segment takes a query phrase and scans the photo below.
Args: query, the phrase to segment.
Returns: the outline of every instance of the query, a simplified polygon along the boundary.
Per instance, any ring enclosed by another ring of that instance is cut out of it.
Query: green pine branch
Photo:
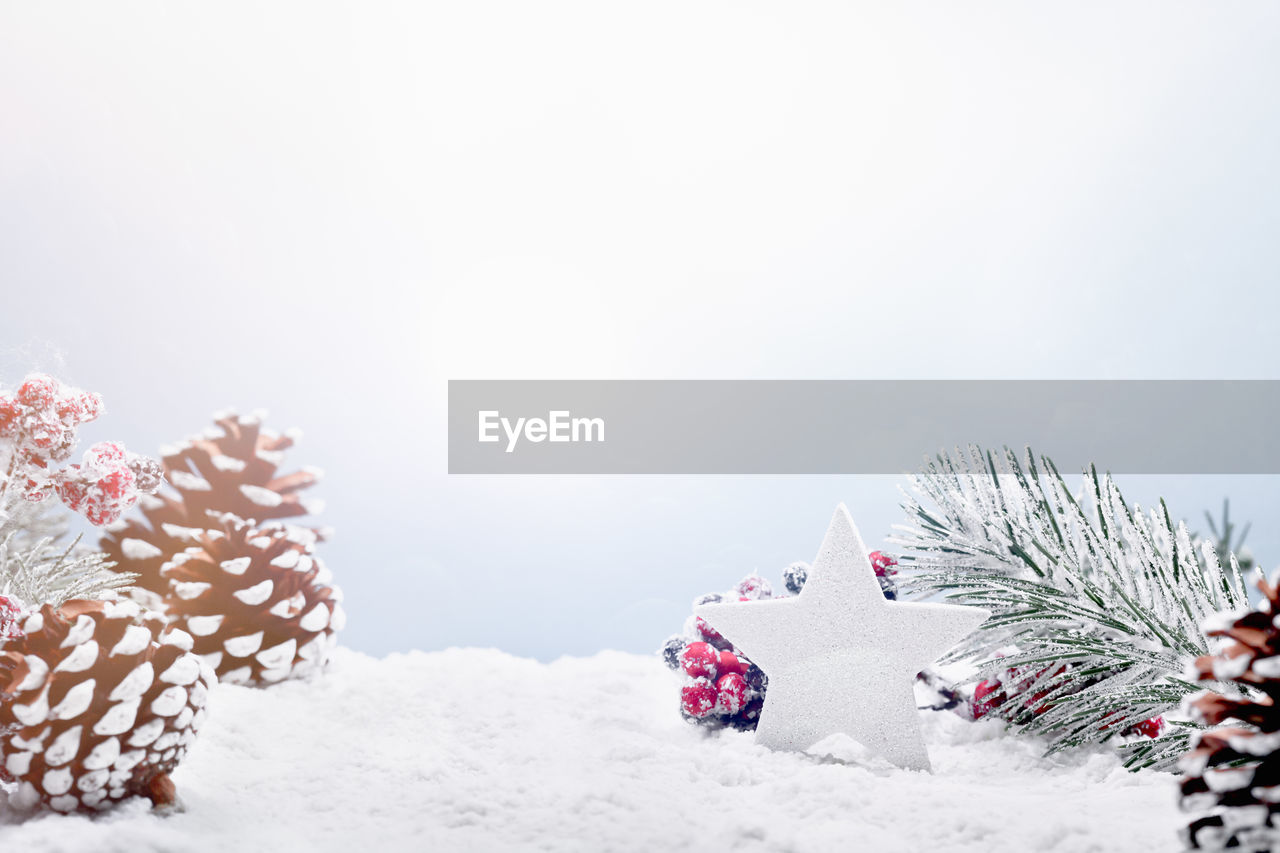
[[[938,457],[913,478],[904,505],[912,523],[899,526],[893,542],[901,548],[899,571],[904,590],[917,597],[934,595],[990,610],[993,615],[946,659],[977,664],[982,677],[998,678],[1012,669],[1019,676],[1005,679],[1005,701],[994,710],[1019,732],[1047,737],[1052,752],[1107,740],[1142,720],[1175,713],[1184,697],[1202,688],[1181,679],[1189,661],[1210,651],[1201,623],[1217,612],[1247,607],[1245,584],[1237,560],[1228,553],[1225,567],[1212,542],[1194,542],[1183,523],[1174,523],[1164,503],[1148,513],[1126,503],[1111,477],[1091,467],[1085,474],[1082,499],[1074,495],[1050,459],[1025,451],[1021,458],[1007,448],[999,453],[973,448]],[[1122,746],[1127,766],[1169,768],[1185,750],[1190,728],[1179,723],[1157,739],[1140,738]]]

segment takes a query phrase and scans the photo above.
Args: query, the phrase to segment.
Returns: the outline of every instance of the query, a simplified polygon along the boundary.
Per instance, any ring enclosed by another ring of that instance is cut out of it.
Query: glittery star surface
[[[766,673],[770,681],[756,734],[757,742],[775,749],[804,750],[831,735],[842,732],[901,768],[931,769],[921,733],[913,687],[916,674],[976,628],[990,614],[982,609],[945,604],[891,602],[884,598],[864,544],[844,504],[839,505],[801,593],[793,598],[703,605],[695,610]]]

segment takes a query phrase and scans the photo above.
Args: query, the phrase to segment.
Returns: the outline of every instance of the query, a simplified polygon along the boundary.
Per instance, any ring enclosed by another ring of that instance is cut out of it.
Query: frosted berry
[[[746,702],[747,686],[746,680],[740,673],[729,673],[720,677],[716,684],[716,712],[731,716],[738,714],[743,708]]]
[[[131,455],[127,465],[134,474],[138,490],[144,493],[152,493],[159,489],[163,481],[163,467],[160,462],[151,458]]]
[[[741,711],[731,719],[731,725],[735,728],[742,730],[754,730],[758,724],[758,720],[764,704],[763,698],[758,696],[749,700]]]
[[[891,577],[897,574],[895,567],[899,564],[895,559],[886,555],[879,551],[872,551],[868,555],[877,577]]]
[[[34,447],[41,450],[48,450],[63,442],[66,430],[61,420],[52,412],[41,412],[27,417],[24,424],[27,440]]]
[[[21,626],[22,622],[22,611],[18,603],[9,597],[0,595],[0,645],[6,639],[17,639],[24,636]]]
[[[683,638],[678,635],[672,635],[664,644],[661,651],[664,662],[670,669],[675,670],[681,669],[681,663],[680,656],[685,646],[685,642]]]
[[[721,635],[703,618],[699,616],[695,618],[695,625],[698,632],[706,642],[722,649],[731,647],[727,640]]]
[[[51,408],[54,404],[57,395],[59,384],[54,378],[44,374],[30,374],[17,391],[17,401],[32,409],[42,410]]]
[[[975,689],[973,700],[973,716],[976,721],[991,713],[1005,701],[1001,683],[995,680],[988,679],[980,682]]]
[[[1132,727],[1132,731],[1137,734],[1150,738],[1156,738],[1163,732],[1165,725],[1164,720],[1162,716],[1157,716],[1141,722]]]
[[[0,396],[0,437],[10,438],[19,430],[22,413],[22,407],[12,396],[5,394]]]
[[[701,719],[712,713],[716,706],[717,692],[712,682],[706,678],[697,678],[690,684],[685,685],[681,691],[681,708],[685,714],[696,719]]]
[[[56,406],[56,414],[66,426],[72,427],[93,421],[101,414],[103,408],[101,396],[95,393],[87,392],[81,392],[62,396],[58,400]]]
[[[725,650],[718,652],[716,666],[717,672],[722,675],[731,673],[735,673],[741,675],[745,675],[749,668],[748,664],[742,661],[733,651]]]
[[[53,489],[53,483],[44,477],[38,478],[30,477],[24,482],[23,493],[23,498],[30,502],[36,503],[41,502],[48,498],[52,493]]]
[[[698,677],[715,678],[717,673],[716,667],[718,659],[717,651],[706,642],[694,642],[686,646],[680,655],[681,665],[685,673],[691,676]]]
[[[766,599],[772,597],[772,589],[768,581],[756,574],[752,574],[741,580],[734,590],[744,599],[749,600]]]
[[[795,562],[783,569],[783,578],[786,589],[793,594],[799,594],[807,580],[807,576],[809,569],[808,563],[800,562]]]
[[[82,514],[93,524],[100,526],[114,522],[136,502],[139,491],[134,473],[129,467],[123,447],[116,442],[99,442],[88,449],[84,455],[83,464],[69,466],[58,473],[57,489],[60,499],[71,509]]]

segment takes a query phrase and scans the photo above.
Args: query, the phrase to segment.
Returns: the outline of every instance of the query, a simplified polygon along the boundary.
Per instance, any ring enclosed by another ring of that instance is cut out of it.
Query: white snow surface
[[[754,744],[751,734],[727,731],[710,735],[682,721],[676,709],[678,681],[656,658],[612,652],[544,664],[480,648],[373,658],[341,649],[325,676],[258,689],[219,684],[209,699],[210,717],[191,754],[175,774],[181,806],[163,815],[137,799],[104,816],[19,815],[0,804],[0,850],[45,851],[415,851],[419,850],[714,851],[1127,851],[1177,850],[1176,831],[1187,819],[1176,810],[1173,776],[1148,772],[1129,774],[1108,751],[1084,751],[1045,760],[1036,741],[1005,736],[997,722],[970,723],[948,712],[920,712],[934,773],[899,770],[867,755],[851,741],[830,738],[828,755],[771,752]]]

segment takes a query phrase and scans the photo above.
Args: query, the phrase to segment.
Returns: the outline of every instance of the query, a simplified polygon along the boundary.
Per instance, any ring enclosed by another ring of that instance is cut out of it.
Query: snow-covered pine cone
[[[140,574],[137,585],[162,596],[168,585],[160,575],[160,567],[190,544],[183,528],[201,529],[217,525],[209,520],[207,513],[231,513],[245,519],[259,522],[299,517],[320,511],[321,501],[304,499],[300,493],[319,481],[319,469],[306,468],[286,474],[279,474],[285,451],[295,443],[296,431],[280,434],[262,427],[259,416],[215,415],[216,425],[178,445],[162,449],[165,474],[173,493],[141,498],[139,505],[141,519],[136,514],[109,527],[99,546],[121,570]],[[325,530],[315,529],[318,538],[324,539]]]
[[[189,652],[192,639],[181,631],[166,628],[162,614],[142,610],[136,602],[71,600],[58,608],[48,604],[25,618],[19,636],[4,641],[0,654],[0,777],[17,784],[10,803],[25,810],[41,805],[63,812],[101,810],[132,796],[146,796],[158,805],[172,802],[175,792],[169,775],[186,753],[204,719],[206,696],[216,676],[199,658]]]
[[[1190,849],[1246,852],[1280,850],[1280,711],[1280,631],[1273,620],[1280,615],[1280,592],[1275,584],[1259,580],[1263,601],[1259,608],[1206,633],[1231,640],[1217,654],[1201,656],[1194,662],[1195,676],[1202,681],[1235,682],[1241,689],[1233,697],[1205,690],[1188,703],[1194,719],[1212,727],[1233,720],[1246,725],[1206,730],[1193,738],[1190,751],[1180,762],[1182,808],[1203,813],[1184,830],[1184,840]]]
[[[259,528],[229,514],[220,518],[220,528],[191,533],[192,544],[159,570],[168,585],[164,600],[170,619],[194,638],[194,648],[226,683],[267,684],[309,672],[326,664],[337,632],[346,623],[339,589],[331,584],[332,574],[314,554],[315,533],[305,528],[275,525]]]

